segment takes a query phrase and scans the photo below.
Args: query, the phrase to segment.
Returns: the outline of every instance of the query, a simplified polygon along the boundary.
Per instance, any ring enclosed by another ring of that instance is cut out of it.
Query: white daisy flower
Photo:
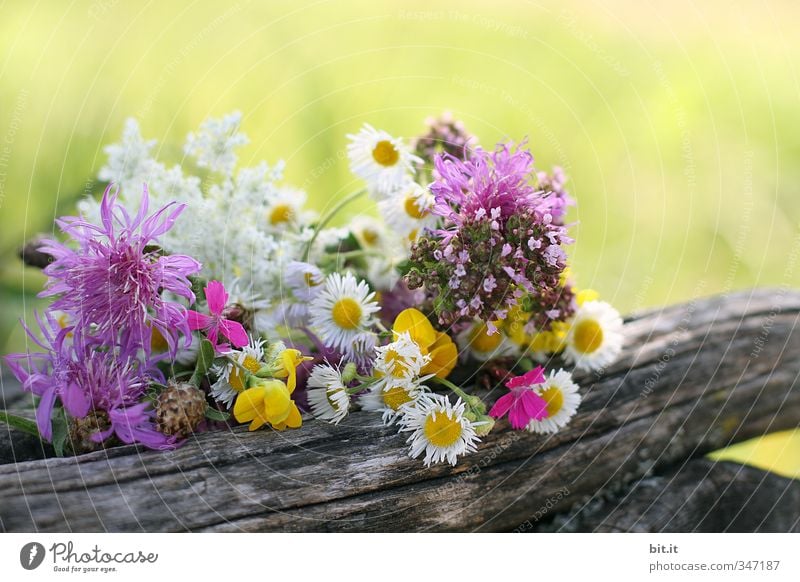
[[[190,133],[187,138],[184,150],[186,154],[195,158],[198,166],[225,173],[230,173],[236,165],[237,157],[234,151],[237,147],[248,144],[249,140],[246,135],[238,131],[240,126],[242,116],[240,112],[233,112],[221,118],[210,118],[203,122],[198,133]]]
[[[565,339],[564,359],[568,363],[574,364],[576,369],[589,370],[596,370],[604,368],[614,362],[620,353],[624,338],[622,331],[622,320],[618,312],[608,303],[600,301],[588,301],[579,307],[570,322],[570,326]]]
[[[415,406],[416,401],[427,392],[427,386],[410,383],[405,385],[397,384],[393,386],[377,385],[372,386],[368,392],[359,397],[359,402],[363,410],[382,413],[382,421],[384,425],[390,426],[407,410]]]
[[[425,452],[424,462],[427,467],[433,463],[446,462],[455,465],[459,456],[476,451],[476,444],[481,440],[477,437],[474,425],[464,417],[465,403],[459,399],[454,406],[445,395],[429,394],[419,398],[414,407],[407,407],[400,420],[401,432],[410,431],[411,435],[406,442],[410,444],[410,458],[416,458]]]
[[[274,190],[266,201],[264,217],[268,225],[274,229],[283,229],[288,226],[306,224],[314,220],[314,213],[305,209],[307,194],[301,190],[289,187],[282,187]]]
[[[384,346],[376,348],[377,354],[373,368],[373,375],[380,378],[378,385],[386,389],[399,385],[407,385],[418,381],[422,369],[432,358],[428,355],[423,355],[418,344],[412,340],[408,332],[404,332],[398,336],[396,340]]]
[[[378,130],[365,123],[359,134],[348,134],[351,143],[347,147],[351,171],[356,175],[366,181],[370,191],[382,197],[404,183],[409,174],[413,173],[413,163],[422,163],[421,159],[411,153],[410,148],[404,144],[401,139],[393,137],[385,131]]]
[[[490,334],[487,326],[484,322],[476,320],[471,325],[460,332],[456,337],[462,358],[466,360],[470,358],[480,361],[487,361],[495,358],[519,354],[519,347],[501,331]]]
[[[264,365],[264,341],[259,338],[251,337],[248,345],[238,350],[233,350],[225,355],[229,361],[223,365],[214,365],[210,371],[219,378],[211,387],[211,396],[217,401],[230,408],[237,395],[246,388],[247,372],[254,374]]]
[[[375,293],[370,291],[366,282],[357,280],[351,273],[332,273],[325,279],[323,290],[310,302],[310,324],[316,329],[325,345],[347,354],[363,350],[369,339],[369,329],[374,323],[373,314],[381,309],[374,299]]]
[[[309,301],[321,291],[325,277],[320,269],[316,266],[312,264],[299,261],[292,261],[286,266],[285,281],[287,285],[291,290],[296,299],[303,301]]]
[[[328,364],[321,364],[314,367],[307,382],[307,396],[312,413],[316,418],[337,424],[348,415],[350,400],[346,387],[342,379],[341,372]]]
[[[400,236],[410,242],[414,242],[424,229],[434,227],[437,217],[430,212],[435,202],[433,195],[427,190],[410,179],[385,199],[378,202],[378,208],[387,225]]]
[[[350,222],[350,231],[364,250],[380,252],[384,252],[388,247],[390,242],[386,236],[386,225],[382,223],[381,219],[370,216],[358,215]]]
[[[545,382],[534,387],[534,391],[546,401],[548,416],[541,420],[531,420],[526,428],[530,432],[545,434],[557,432],[569,422],[577,410],[581,402],[581,397],[578,391],[579,387],[573,380],[570,373],[562,369],[557,372],[551,371]]]
[[[378,338],[377,334],[371,331],[364,331],[359,333],[353,338],[352,343],[343,350],[344,354],[349,361],[352,361],[362,367],[367,367],[372,363],[378,343]]]
[[[394,288],[401,278],[398,268],[408,257],[370,256],[365,259],[366,265],[365,275],[374,288],[380,291],[389,291]]]

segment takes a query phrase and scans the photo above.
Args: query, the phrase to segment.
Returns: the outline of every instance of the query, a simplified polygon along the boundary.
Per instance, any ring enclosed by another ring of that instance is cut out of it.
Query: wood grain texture
[[[697,459],[666,475],[641,480],[623,495],[609,499],[589,509],[573,514],[563,523],[566,528],[583,531],[612,532],[800,532],[800,480],[786,478],[751,467],[729,462],[715,462],[704,459]]]
[[[784,289],[755,291],[709,298],[637,315],[626,322],[626,346],[620,359],[601,374],[577,375],[585,400],[569,428],[550,438],[512,431],[503,423],[484,440],[477,453],[462,460],[457,467],[437,466],[427,469],[407,457],[403,437],[381,426],[374,415],[355,411],[338,427],[310,420],[301,430],[281,433],[238,429],[199,435],[177,451],[162,454],[126,446],[73,458],[38,460],[0,466],[0,529],[11,531],[511,531],[596,499],[609,491],[731,443],[778,430],[796,427],[800,418],[800,293]],[[477,392],[491,402],[503,391]]]

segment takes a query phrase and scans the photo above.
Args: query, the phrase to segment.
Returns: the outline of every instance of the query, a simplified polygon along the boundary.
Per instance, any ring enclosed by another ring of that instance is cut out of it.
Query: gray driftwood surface
[[[538,531],[542,530],[615,531],[797,531],[800,514],[798,482],[737,465],[695,459],[728,444],[800,425],[800,292],[776,288],[718,296],[637,315],[625,324],[626,347],[621,358],[602,374],[577,375],[585,400],[569,428],[554,436],[546,437],[512,431],[503,423],[480,446],[478,451],[454,467],[437,465],[429,469],[407,457],[403,437],[381,426],[376,416],[355,411],[338,427],[310,420],[299,430],[282,432],[234,430],[201,434],[174,452],[158,453],[127,446],[71,458],[27,460],[0,465],[0,531]],[[36,458],[37,443],[20,440],[18,455],[5,436],[5,460]],[[502,392],[477,391],[491,403]]]

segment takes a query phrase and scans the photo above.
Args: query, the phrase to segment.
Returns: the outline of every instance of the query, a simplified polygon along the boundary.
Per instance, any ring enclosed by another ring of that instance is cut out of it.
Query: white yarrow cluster
[[[184,149],[197,165],[215,171],[210,185],[194,175],[187,175],[180,166],[168,167],[151,156],[157,141],[143,139],[136,120],[130,119],[126,122],[121,142],[107,147],[108,160],[97,176],[102,180],[118,182],[120,186],[120,202],[132,211],[138,208],[143,183],[148,185],[151,206],[156,207],[175,201],[187,205],[175,227],[161,238],[160,242],[168,252],[191,255],[202,263],[204,276],[237,288],[242,296],[253,298],[253,302],[245,307],[255,310],[255,321],[265,326],[261,331],[269,333],[273,328],[271,314],[281,305],[284,288],[283,275],[289,264],[302,258],[313,231],[311,225],[316,216],[304,208],[306,193],[282,184],[283,162],[271,166],[263,162],[252,167],[237,168],[236,149],[249,141],[239,130],[242,114],[234,113],[218,119],[209,119],[202,124],[199,131],[189,134]],[[87,198],[79,204],[79,211],[91,220],[99,220],[99,204],[94,198]]]

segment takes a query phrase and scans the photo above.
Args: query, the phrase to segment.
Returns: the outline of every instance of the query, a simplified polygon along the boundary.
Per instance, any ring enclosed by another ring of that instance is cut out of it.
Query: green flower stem
[[[467,394],[464,390],[446,379],[435,376],[430,379],[450,389],[465,402],[470,411],[478,415],[484,415],[486,412],[486,408],[479,397]]]
[[[378,381],[378,378],[367,377],[363,377],[359,376],[358,379],[361,380],[365,380],[364,382],[356,386],[346,388],[346,393],[351,396],[357,394],[370,387],[370,386]]]
[[[335,216],[341,210],[350,203],[366,193],[366,189],[362,189],[347,196],[343,199],[323,218],[319,222],[316,226],[313,235],[307,243],[303,256],[303,260],[307,263],[311,250],[312,246],[320,232]]]

